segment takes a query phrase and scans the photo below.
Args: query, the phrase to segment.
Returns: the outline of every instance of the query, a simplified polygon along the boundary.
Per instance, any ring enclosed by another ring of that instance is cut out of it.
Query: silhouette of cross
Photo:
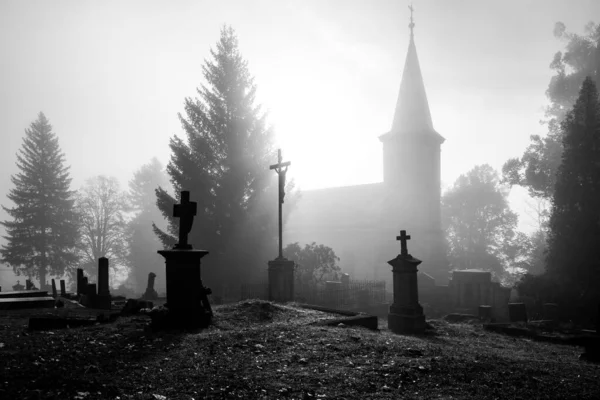
[[[407,241],[411,239],[411,235],[406,235],[406,231],[405,230],[401,230],[400,232],[400,236],[398,236],[395,238],[401,242],[401,255],[408,255],[407,246]]]
[[[175,249],[190,249],[193,247],[188,242],[188,235],[191,230],[193,219],[197,212],[197,203],[189,201],[190,191],[181,191],[181,204],[174,204],[173,216],[180,218],[179,235],[179,243],[174,246]]]

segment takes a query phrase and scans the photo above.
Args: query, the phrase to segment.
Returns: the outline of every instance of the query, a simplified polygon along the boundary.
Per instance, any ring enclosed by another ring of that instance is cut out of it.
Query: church
[[[414,23],[411,15],[410,30],[410,39],[397,101],[390,131],[379,136],[383,149],[383,182],[377,183],[303,191],[294,209],[290,212],[285,229],[285,239],[287,243],[299,242],[301,246],[313,242],[331,247],[340,258],[340,265],[343,271],[349,273],[353,279],[386,280],[391,289],[392,272],[387,262],[400,252],[400,244],[395,239],[403,229],[412,237],[407,246],[410,254],[423,261],[419,269],[434,278],[437,285],[448,285],[449,273],[444,234],[441,228],[441,204],[440,158],[441,146],[445,139],[434,129],[414,39]]]

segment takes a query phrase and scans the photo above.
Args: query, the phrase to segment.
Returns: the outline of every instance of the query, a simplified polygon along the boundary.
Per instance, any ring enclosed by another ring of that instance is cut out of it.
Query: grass
[[[582,348],[538,342],[484,331],[480,324],[450,324],[441,320],[427,321],[435,328],[420,336],[395,335],[386,329],[387,321],[380,320],[380,332],[375,332],[360,328],[314,326],[314,322],[339,316],[295,307],[254,300],[215,307],[214,323],[210,328],[199,332],[151,332],[146,328],[150,320],[145,316],[119,318],[116,323],[51,332],[28,332],[13,314],[11,319],[0,318],[0,399],[72,398],[77,399],[339,399],[570,399],[595,399],[600,397],[600,366],[579,360]]]

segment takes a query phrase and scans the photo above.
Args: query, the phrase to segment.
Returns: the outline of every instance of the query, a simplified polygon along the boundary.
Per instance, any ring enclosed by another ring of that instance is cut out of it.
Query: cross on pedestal
[[[174,249],[192,249],[192,246],[188,242],[188,235],[191,230],[193,219],[197,212],[197,202],[189,202],[190,195],[190,191],[181,191],[181,204],[174,204],[173,213],[174,217],[180,218],[179,235],[179,243],[175,244]]]
[[[407,246],[407,241],[411,239],[411,235],[406,235],[406,231],[405,230],[401,230],[400,232],[400,236],[398,236],[395,238],[401,242],[401,255],[405,256],[408,255]]]
[[[291,162],[282,162],[281,149],[278,149],[278,163],[270,166],[270,170],[275,170],[278,175],[279,179],[279,257],[277,258],[283,259],[282,248],[282,205],[284,201],[285,191],[285,179],[288,167],[291,165]]]

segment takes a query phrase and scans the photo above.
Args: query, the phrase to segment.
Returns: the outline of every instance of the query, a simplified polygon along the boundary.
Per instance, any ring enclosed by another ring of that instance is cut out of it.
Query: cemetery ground
[[[387,330],[387,320],[379,318],[380,332],[357,327],[316,325],[315,322],[340,316],[297,307],[293,304],[277,304],[254,299],[215,307],[213,325],[202,331],[170,331],[154,332],[148,329],[150,318],[144,314],[118,318],[115,322],[82,327],[47,331],[32,331],[27,328],[28,317],[45,310],[21,310],[0,314],[0,399],[37,399],[50,398],[73,399],[308,399],[344,398],[349,399],[428,399],[432,398],[477,399],[597,399],[600,392],[600,365],[580,360],[581,347],[540,342],[485,331],[480,323],[452,323],[442,320],[428,320],[430,327],[423,336],[396,335]]]

